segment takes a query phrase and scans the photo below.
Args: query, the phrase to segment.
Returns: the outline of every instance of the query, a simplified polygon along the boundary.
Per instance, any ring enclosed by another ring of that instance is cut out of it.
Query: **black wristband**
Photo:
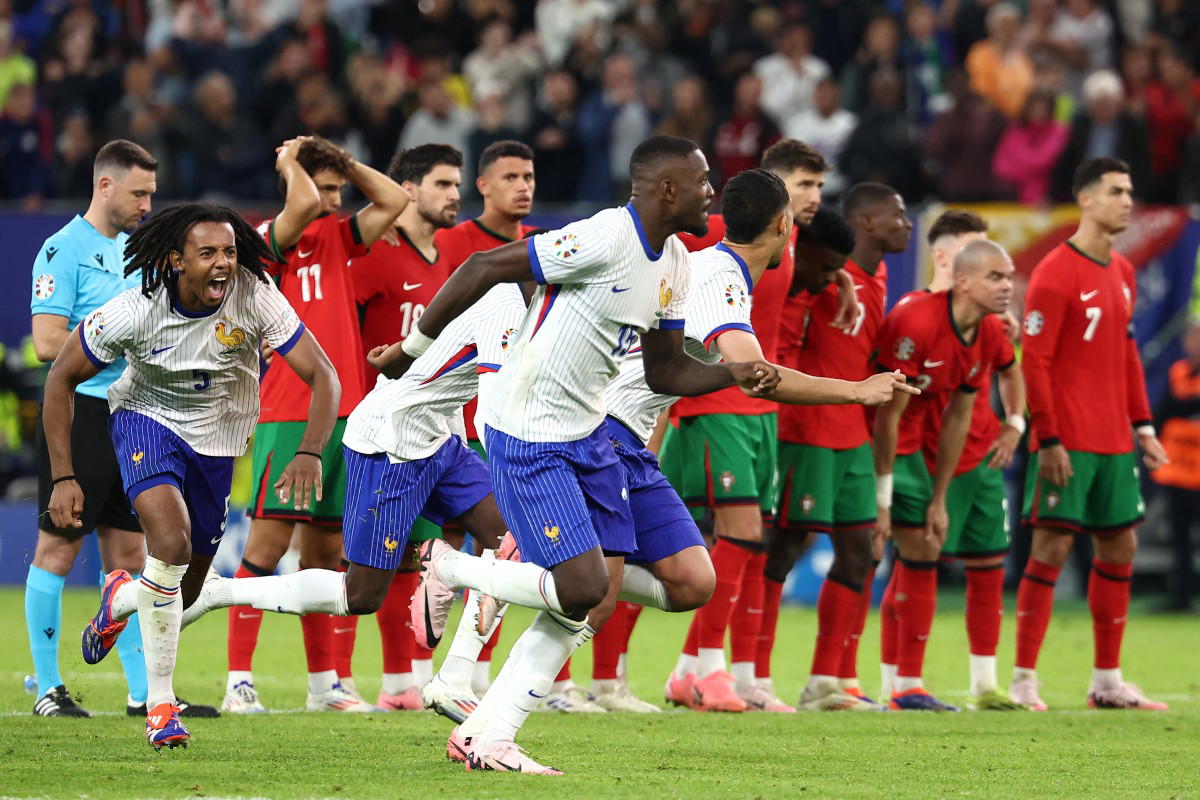
[[[308,455],[321,460],[321,455],[315,452],[304,450],[297,450],[294,455]]]
[[[52,480],[52,485],[55,485],[61,482],[73,480],[76,480],[76,475],[70,474]]]

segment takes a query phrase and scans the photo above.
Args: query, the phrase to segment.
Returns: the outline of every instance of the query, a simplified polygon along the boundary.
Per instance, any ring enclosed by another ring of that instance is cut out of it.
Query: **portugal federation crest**
[[[896,341],[894,348],[894,354],[897,359],[903,361],[909,360],[915,352],[915,343],[910,337],[904,336]]]

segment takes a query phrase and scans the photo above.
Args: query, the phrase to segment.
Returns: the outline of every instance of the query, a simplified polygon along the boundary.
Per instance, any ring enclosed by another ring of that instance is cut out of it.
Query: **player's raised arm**
[[[321,197],[315,182],[298,160],[301,148],[310,137],[298,137],[284,142],[277,150],[276,168],[286,187],[285,206],[272,222],[269,235],[269,242],[277,259],[297,244],[305,228],[321,213]]]
[[[933,491],[926,517],[926,538],[931,541],[944,542],[948,532],[949,524],[946,508],[946,494],[958,464],[969,430],[977,390],[961,388],[952,393],[943,414],[933,478]]]
[[[363,244],[368,247],[378,240],[385,232],[391,229],[397,218],[403,211],[409,202],[409,196],[400,185],[381,172],[352,158],[346,175],[347,179],[357,187],[369,201],[368,205],[358,211],[355,217]]]
[[[42,417],[51,468],[50,473],[53,484],[48,510],[53,525],[59,528],[82,527],[80,516],[83,511],[83,491],[74,477],[71,441],[75,391],[77,386],[97,374],[103,367],[87,355],[79,335],[68,335],[49,372],[45,385]]]

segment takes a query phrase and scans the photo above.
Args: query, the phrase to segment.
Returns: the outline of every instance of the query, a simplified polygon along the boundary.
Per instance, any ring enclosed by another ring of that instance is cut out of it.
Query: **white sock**
[[[243,682],[253,685],[253,676],[251,671],[229,671],[227,677],[227,693],[231,692],[236,685]]]
[[[974,695],[979,695],[996,689],[998,684],[997,673],[997,661],[995,656],[978,656],[970,653],[969,660],[970,692]]]
[[[563,680],[554,680],[550,689],[550,693],[553,694],[561,693],[567,689],[573,684],[573,680],[570,678]]]
[[[213,580],[204,585],[206,611],[223,607],[244,605],[267,611],[300,615],[308,613],[327,613],[344,616],[348,614],[344,580],[346,573],[320,569],[305,569],[287,575]]]
[[[1119,689],[1123,681],[1120,668],[1112,669],[1103,669],[1093,668],[1092,688],[1099,689],[1107,689],[1112,690]]]
[[[503,696],[477,739],[478,746],[483,750],[498,742],[514,740],[517,732],[542,698],[549,693],[555,677],[575,649],[595,632],[584,622],[578,622],[552,612],[540,612],[521,638],[528,640],[521,652],[521,664],[511,680],[504,684]]]
[[[726,667],[724,648],[706,648],[700,647],[698,651],[696,671],[698,677],[702,678],[706,677],[716,671],[724,671]]]
[[[126,619],[138,610],[138,601],[140,581],[134,580],[121,586],[113,593],[112,606],[111,605],[113,620],[122,620]]]
[[[861,689],[860,683],[857,677],[853,678],[848,678],[838,679],[838,687],[843,690],[852,689]]]
[[[413,659],[411,662],[412,673],[417,687],[422,688],[429,683],[432,679],[433,674],[432,659]]]
[[[618,596],[619,600],[633,603],[666,611],[671,611],[667,589],[664,583],[660,580],[647,568],[626,562],[624,566],[622,587]]]
[[[1037,680],[1036,670],[1018,667],[1014,667],[1013,674],[1013,681],[1028,680],[1036,682]]]
[[[735,692],[739,692],[747,691],[753,688],[755,684],[755,675],[754,677],[755,666],[754,662],[733,662],[729,668],[735,680]]]
[[[812,674],[807,681],[805,692],[807,694],[812,693],[821,695],[829,693],[838,689],[838,680],[836,676]]]
[[[473,667],[488,638],[478,635],[475,628],[479,606],[479,592],[468,589],[465,600],[464,608],[446,656],[437,674],[442,681],[453,687],[466,687],[470,685]]]
[[[627,665],[627,653],[621,653],[618,658],[617,671],[617,675],[620,682],[626,685],[628,684]]]
[[[596,694],[616,691],[622,684],[621,679],[592,679],[591,691]]]
[[[773,685],[773,681],[771,677],[756,677],[755,685],[772,695],[776,694],[775,693]]]
[[[503,560],[487,559],[452,550],[446,553],[437,563],[438,574],[455,588],[472,588],[501,600],[530,608],[554,611],[562,615],[563,610],[557,596],[554,578],[550,571],[533,564]]]
[[[312,672],[308,673],[308,693],[314,695],[329,691],[338,681],[336,670],[326,670],[328,671]]]
[[[491,659],[484,661],[476,661],[473,667],[470,682],[472,690],[479,698],[488,690],[491,683]]]
[[[885,700],[890,697],[895,690],[895,684],[898,667],[896,664],[881,663],[880,667],[881,675],[881,689],[880,694]]]
[[[176,700],[173,690],[173,676],[177,655],[179,634],[183,609],[180,588],[181,579],[187,570],[187,565],[172,565],[148,555],[139,584],[137,607],[145,657],[148,688],[147,709],[151,710],[162,703],[174,704]]]
[[[417,687],[412,671],[403,673],[383,673],[382,678],[382,690],[387,694],[392,695],[396,695],[400,694],[408,689]]]
[[[919,676],[914,677],[908,676],[901,676],[897,675],[894,681],[894,693],[902,693],[914,689],[923,688],[923,679]]]
[[[499,672],[486,691],[479,694],[480,700],[476,708],[459,727],[463,738],[474,738],[482,733],[495,710],[508,694],[508,687],[516,678],[516,674],[521,668],[521,655],[526,644],[522,636],[515,642]],[[478,662],[476,666],[490,665],[490,662]]]
[[[698,656],[687,654],[681,654],[678,659],[673,674],[676,679],[682,680],[686,675],[690,674],[694,675],[697,673],[698,661]]]

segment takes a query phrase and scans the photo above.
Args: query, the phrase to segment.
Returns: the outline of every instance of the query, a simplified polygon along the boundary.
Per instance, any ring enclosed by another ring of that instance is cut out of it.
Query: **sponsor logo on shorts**
[[[552,542],[557,542],[560,537],[560,529],[558,525],[544,525],[544,535]]]
[[[800,507],[802,512],[805,516],[810,515],[815,506],[815,500],[811,494],[806,494],[801,498]]]
[[[50,298],[53,294],[55,290],[55,282],[53,276],[49,274],[42,274],[35,280],[34,289],[34,294],[37,299],[42,300]]]
[[[1059,504],[1060,498],[1057,492],[1052,492],[1047,495],[1046,502],[1049,508],[1053,509]]]
[[[386,551],[390,553],[395,552],[399,545],[399,540],[395,538],[390,534],[388,534],[383,541],[383,545]]]
[[[132,453],[130,457],[133,464],[136,465],[140,465],[144,459],[144,455],[145,455],[143,450],[139,450],[133,453]]]
[[[729,471],[725,471],[720,475],[720,480],[722,487],[725,492],[731,491],[735,483],[735,476]]]

